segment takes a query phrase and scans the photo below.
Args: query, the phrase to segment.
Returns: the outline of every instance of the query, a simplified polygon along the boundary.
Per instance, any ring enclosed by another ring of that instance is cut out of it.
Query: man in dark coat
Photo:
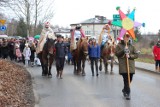
[[[129,85],[131,83],[133,76],[134,73],[135,75],[135,63],[134,59],[138,58],[138,54],[134,46],[129,42],[130,36],[128,33],[126,33],[123,38],[124,39],[120,41],[120,43],[116,46],[115,55],[117,56],[119,63],[119,74],[122,75],[124,83],[124,88],[122,89],[123,95],[127,98],[125,99],[130,100],[130,85]],[[127,69],[129,66],[129,72],[130,76],[129,76],[128,76],[128,72]],[[129,84],[129,80],[128,78],[129,77],[130,77],[130,82]],[[127,61],[128,59],[128,63],[127,65]]]
[[[15,45],[14,40],[12,37],[8,44],[9,52],[9,56],[11,60],[14,60],[15,59],[14,50]]]
[[[8,51],[9,53],[8,49],[9,50],[8,46],[8,42],[6,38],[4,38],[3,41],[1,50],[2,52],[2,57],[3,59],[7,59],[8,57]]]
[[[59,78],[62,79],[63,68],[64,68],[65,57],[67,50],[66,45],[63,41],[63,39],[62,35],[57,35],[57,43],[55,44],[56,54],[56,65],[57,73],[57,77],[61,77]]]

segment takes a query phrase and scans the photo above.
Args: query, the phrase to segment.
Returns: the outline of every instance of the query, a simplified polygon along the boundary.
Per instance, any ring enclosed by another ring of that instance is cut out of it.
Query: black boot
[[[127,94],[126,96],[126,100],[130,100],[130,94]]]
[[[94,68],[92,63],[91,66],[92,76],[94,76]]]
[[[124,91],[124,89],[122,89],[123,95],[126,99],[126,100],[130,100],[130,94]]]
[[[61,71],[57,71],[57,73],[56,77],[58,78],[59,76],[59,72]]]
[[[96,72],[96,73],[97,78],[99,74],[98,73],[98,69]]]
[[[92,71],[92,76],[94,76],[94,71]]]
[[[123,90],[125,89],[122,89],[123,95],[125,98],[127,95],[127,93]]]
[[[63,73],[63,71],[60,71],[60,79],[63,79],[62,75]]]

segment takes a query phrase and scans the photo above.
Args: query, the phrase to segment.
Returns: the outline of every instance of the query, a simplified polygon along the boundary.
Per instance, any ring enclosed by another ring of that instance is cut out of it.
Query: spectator
[[[22,53],[21,52],[18,44],[16,44],[16,57],[18,62],[20,62],[22,58]]]
[[[3,43],[2,39],[0,39],[0,58],[2,58],[2,43]]]
[[[8,57],[8,51],[9,53],[8,49],[9,50],[8,46],[8,42],[7,39],[4,38],[2,41],[3,41],[1,49],[2,53],[2,58],[7,59]]]
[[[14,39],[12,37],[8,44],[9,50],[9,56],[11,60],[14,60],[15,59],[14,50],[15,42],[14,44]]]
[[[30,61],[31,52],[29,47],[27,43],[26,42],[25,47],[23,51],[23,53],[25,61],[25,67],[28,67],[29,59]]]
[[[31,43],[30,44],[31,55],[30,58],[31,65],[33,68],[34,64],[34,61],[35,57],[36,47],[34,43],[33,42]]]
[[[158,72],[160,72],[160,40],[158,40],[157,44],[153,47],[153,51],[155,62],[155,70]]]

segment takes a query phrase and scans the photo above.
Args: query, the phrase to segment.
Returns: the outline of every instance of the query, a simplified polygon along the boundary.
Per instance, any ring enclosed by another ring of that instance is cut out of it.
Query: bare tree
[[[30,31],[29,33],[30,29],[30,21],[32,13],[33,4],[34,4],[32,0],[11,0],[5,5],[8,6],[16,15],[17,16],[20,18],[24,18],[26,22],[27,26],[27,30],[26,28],[27,32],[27,36],[28,38]]]
[[[37,21],[41,21],[43,23],[46,21],[48,21],[52,19],[54,15],[54,7],[53,9],[54,5],[54,0],[47,0],[49,1],[43,0],[35,0],[35,18],[34,29],[36,30],[37,25]],[[35,31],[34,34],[36,33]]]
[[[36,29],[37,25],[37,21],[41,21],[42,23],[46,21],[48,21],[53,18],[54,14],[54,10],[53,5],[54,0],[8,0],[9,1],[5,4],[7,9],[8,6],[15,14],[17,16],[20,18],[24,18],[27,25],[27,37],[28,37],[30,33],[31,25],[34,25],[34,29]],[[7,0],[3,0],[6,1],[7,1]]]
[[[0,6],[2,6],[10,0],[0,0]]]

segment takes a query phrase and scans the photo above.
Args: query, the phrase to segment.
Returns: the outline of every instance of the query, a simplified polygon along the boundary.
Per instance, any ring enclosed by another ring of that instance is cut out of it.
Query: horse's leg
[[[74,57],[73,59],[74,69],[73,73],[74,72],[75,75],[76,73],[76,62]]]
[[[80,74],[81,72],[81,60],[79,58],[77,61],[77,74]]]
[[[83,59],[82,62],[82,76],[85,76],[85,69],[84,71],[85,65],[85,59]]]
[[[113,66],[114,58],[112,58],[111,61],[111,74],[113,74]]]
[[[43,58],[44,73],[44,75],[45,77],[48,73],[48,56],[47,55],[43,55],[42,59]]]
[[[102,58],[100,58],[100,61],[99,70],[102,71]]]
[[[105,73],[108,73],[108,65],[107,58],[104,58],[104,62],[103,60],[104,63]]]
[[[54,58],[54,56],[52,55],[50,55],[49,63],[49,67],[48,76],[50,77],[51,76],[52,78],[52,74],[51,71],[52,65]]]

